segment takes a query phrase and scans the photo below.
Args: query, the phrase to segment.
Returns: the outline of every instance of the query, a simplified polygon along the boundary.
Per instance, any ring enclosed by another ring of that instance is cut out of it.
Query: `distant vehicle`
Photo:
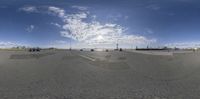
[[[120,47],[119,51],[123,51],[122,47],[121,49]]]
[[[32,49],[29,49],[29,52],[32,52]]]
[[[95,49],[91,49],[92,53],[94,50]]]
[[[80,51],[83,51],[83,49],[80,49]]]
[[[30,47],[29,52],[40,52],[41,49],[39,48],[31,48]]]
[[[110,50],[106,49],[106,53],[107,52]]]
[[[194,52],[198,51],[198,48],[194,48],[192,49],[193,51]]]

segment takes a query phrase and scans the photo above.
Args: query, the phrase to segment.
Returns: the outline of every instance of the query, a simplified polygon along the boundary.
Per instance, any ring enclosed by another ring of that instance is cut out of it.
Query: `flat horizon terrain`
[[[129,51],[117,52],[119,51],[101,52],[77,51],[65,51],[48,50],[44,51],[38,52],[14,51],[0,51],[0,99],[200,99],[200,52],[159,52]]]

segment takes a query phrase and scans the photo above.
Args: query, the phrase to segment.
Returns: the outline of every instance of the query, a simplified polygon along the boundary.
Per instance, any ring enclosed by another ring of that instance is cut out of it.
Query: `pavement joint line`
[[[91,61],[96,61],[96,59],[86,56],[82,55],[78,55],[80,56],[87,59]]]

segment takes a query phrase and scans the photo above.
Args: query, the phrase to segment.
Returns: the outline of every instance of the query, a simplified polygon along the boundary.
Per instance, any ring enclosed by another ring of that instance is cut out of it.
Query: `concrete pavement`
[[[151,55],[132,52],[113,52],[115,51],[108,52],[64,51],[44,51],[36,53],[32,53],[19,51],[18,52],[6,51],[0,51],[0,99],[200,99],[200,85],[200,52],[192,53],[178,53],[171,55]]]

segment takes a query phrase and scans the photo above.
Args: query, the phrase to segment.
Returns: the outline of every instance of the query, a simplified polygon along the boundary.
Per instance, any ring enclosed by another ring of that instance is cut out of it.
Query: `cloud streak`
[[[26,6],[21,8],[18,10],[23,11],[31,13],[34,12],[38,12],[38,9],[34,6]]]
[[[148,5],[146,8],[157,11],[158,10],[160,10],[160,6],[159,6],[155,4],[150,4],[152,5]]]
[[[59,28],[63,27],[59,24],[57,23],[53,23],[52,21],[51,25],[53,25]]]
[[[79,6],[75,5],[71,7],[79,10],[87,10],[88,8],[89,7]]]

